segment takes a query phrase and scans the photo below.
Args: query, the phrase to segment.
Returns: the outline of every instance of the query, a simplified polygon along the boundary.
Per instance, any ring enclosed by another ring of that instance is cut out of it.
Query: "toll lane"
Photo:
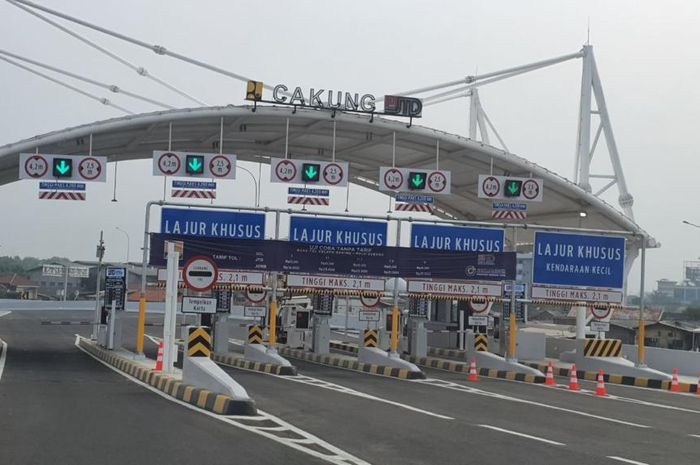
[[[161,397],[117,374],[74,347],[74,333],[81,331],[79,326],[41,326],[41,319],[79,320],[87,312],[13,312],[0,320],[0,336],[8,345],[6,364],[0,387],[0,464],[45,464],[50,463],[91,464],[158,463],[179,464],[228,462],[233,456],[237,464],[320,464],[324,462],[188,409]],[[82,328],[84,334],[89,335],[90,329]]]

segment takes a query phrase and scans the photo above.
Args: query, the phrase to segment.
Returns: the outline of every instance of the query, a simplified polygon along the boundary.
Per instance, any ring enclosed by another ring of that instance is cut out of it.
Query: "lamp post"
[[[121,228],[117,226],[115,229],[121,232],[125,235],[127,240],[126,259],[126,264],[130,263],[129,262],[130,241],[130,239],[129,235],[126,231]]]
[[[244,171],[250,175],[253,181],[255,190],[254,193],[254,199],[255,207],[259,207],[259,183],[256,179],[252,172],[243,166],[237,165],[236,168]]]

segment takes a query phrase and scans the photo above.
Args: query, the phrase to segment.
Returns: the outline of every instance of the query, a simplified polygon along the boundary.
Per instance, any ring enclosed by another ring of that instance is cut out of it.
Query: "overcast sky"
[[[694,191],[700,166],[695,146],[700,110],[697,80],[700,69],[696,46],[700,41],[700,1],[519,1],[292,1],[240,2],[234,1],[40,0],[45,5],[123,33],[266,82],[337,89],[381,95],[523,64],[577,51],[586,41],[586,29],[590,17],[590,34],[629,188],[635,197],[636,221],[664,245],[648,254],[647,289],[654,288],[657,278],[680,279],[683,261],[700,257],[700,230],[680,224],[683,218],[700,223],[700,212]],[[151,176],[150,160],[119,164],[116,204],[111,202],[114,168],[108,170],[108,183],[89,186],[88,203],[37,201],[36,182],[24,181],[0,187],[0,255],[67,256],[77,259],[92,259],[99,229],[105,230],[108,260],[124,260],[127,236],[114,229],[119,226],[130,234],[130,259],[140,256],[145,201],[162,197],[162,180]],[[481,88],[482,104],[511,150],[570,179],[573,171],[581,64],[575,61]],[[70,70],[181,107],[194,106],[189,102],[4,1],[0,1],[3,49]],[[63,128],[123,115],[118,112],[0,61],[0,145]],[[210,104],[242,104],[244,84],[72,25],[67,25]],[[467,135],[467,99],[426,107],[421,124],[461,135]],[[360,188],[351,189],[351,211],[386,211],[383,197]],[[218,195],[244,202],[252,202],[252,180],[243,172],[237,181],[223,185]],[[80,87],[137,112],[153,111],[158,108],[79,83]],[[281,189],[263,182],[262,203],[278,207]],[[597,151],[593,171],[610,170],[605,150]],[[333,204],[344,209],[345,191],[333,191]],[[638,290],[638,278],[632,278],[629,290]],[[617,191],[605,199],[616,205]],[[258,165],[244,164],[257,175]]]

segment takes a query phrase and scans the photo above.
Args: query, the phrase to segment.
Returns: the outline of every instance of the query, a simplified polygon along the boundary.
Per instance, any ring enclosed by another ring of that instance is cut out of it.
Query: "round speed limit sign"
[[[223,178],[229,176],[232,170],[232,163],[227,157],[222,155],[219,155],[212,158],[209,164],[209,169],[212,176],[217,177]]]
[[[324,181],[331,185],[337,185],[343,180],[344,176],[344,172],[341,166],[335,163],[330,163],[324,167],[322,172]]]
[[[591,306],[591,312],[594,317],[599,320],[603,320],[607,318],[611,313],[612,309],[609,305],[603,304],[600,304]]]
[[[404,180],[401,171],[395,168],[391,168],[386,171],[384,175],[384,183],[388,189],[397,190],[402,186]]]

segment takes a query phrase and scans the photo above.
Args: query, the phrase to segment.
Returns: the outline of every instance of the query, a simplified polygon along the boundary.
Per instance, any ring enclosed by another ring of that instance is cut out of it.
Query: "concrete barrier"
[[[646,353],[645,362],[648,367],[668,373],[670,373],[674,368],[678,369],[680,374],[688,376],[697,377],[700,372],[700,352],[685,351],[652,347],[646,347]],[[632,362],[637,362],[638,350],[637,346],[631,345],[623,344],[622,349],[622,354]]]
[[[358,360],[361,363],[377,365],[381,366],[408,370],[414,372],[420,372],[421,370],[414,364],[401,359],[399,355],[390,353],[376,347],[359,347]]]
[[[224,394],[220,394],[188,384],[171,376],[168,376],[145,367],[141,364],[110,351],[103,349],[90,340],[78,337],[78,345],[93,356],[129,375],[173,397],[198,407],[218,414],[229,415],[257,415],[257,410],[253,399],[243,400],[238,400]]]

